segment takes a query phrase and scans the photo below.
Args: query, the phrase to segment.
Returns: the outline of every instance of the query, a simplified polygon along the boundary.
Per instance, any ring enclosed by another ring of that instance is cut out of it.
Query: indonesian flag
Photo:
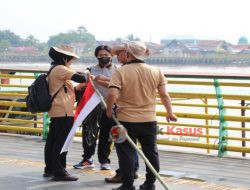
[[[79,104],[76,109],[74,117],[74,123],[72,128],[65,142],[61,151],[61,153],[66,152],[68,151],[71,144],[72,144],[75,133],[77,129],[82,123],[82,122],[92,111],[100,102],[101,101],[100,98],[95,91],[90,82],[88,82],[87,85],[86,89],[81,99]]]

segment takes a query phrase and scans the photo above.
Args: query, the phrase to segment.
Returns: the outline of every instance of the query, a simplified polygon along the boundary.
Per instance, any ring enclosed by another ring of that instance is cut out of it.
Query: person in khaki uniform
[[[126,66],[127,56],[127,52],[125,47],[123,43],[122,45],[117,46],[111,50],[112,55],[117,56],[117,59],[120,64],[122,64],[123,67],[124,63]],[[107,177],[104,179],[106,183],[122,183],[122,179],[120,169],[118,169],[115,171],[115,175],[112,177]],[[135,165],[134,169],[135,169],[134,179],[138,179],[138,177],[139,177],[137,172],[139,169],[139,161],[138,154],[136,154],[135,157]]]
[[[144,59],[149,56],[149,51],[145,44],[141,42],[136,41],[132,42],[124,43],[127,53],[127,62],[113,73],[109,86],[109,92],[107,100],[107,116],[111,117],[113,104],[117,103],[117,109],[116,114],[118,119],[126,129],[130,137],[134,142],[139,141],[141,145],[143,152],[157,172],[159,169],[159,161],[158,152],[156,144],[157,134],[156,112],[155,111],[157,90],[161,99],[161,100],[167,111],[166,119],[169,121],[176,121],[177,117],[173,114],[172,110],[170,97],[166,89],[165,83],[165,78],[163,74],[159,69],[144,63]],[[135,187],[133,186],[134,178],[135,157],[136,151],[129,143],[127,140],[126,142],[116,144],[116,149],[119,161],[119,166],[123,182],[122,185],[114,190],[135,190]],[[140,186],[139,190],[154,190],[156,185],[154,185],[156,178],[147,166],[146,171],[147,171],[145,183]]]
[[[66,170],[66,158],[67,152],[60,154],[60,152],[67,137],[73,125],[74,119],[74,111],[75,95],[73,86],[71,80],[80,83],[86,82],[87,76],[78,74],[70,68],[71,65],[76,58],[80,58],[74,53],[74,48],[66,45],[62,45],[58,47],[54,47],[50,48],[49,55],[53,60],[51,64],[51,71],[49,77],[48,75],[49,90],[52,97],[55,95],[55,97],[52,103],[52,106],[48,113],[51,118],[51,122],[49,128],[49,133],[46,142],[44,151],[45,161],[44,177],[54,177],[50,180],[57,181],[76,181],[78,178],[70,175]]]

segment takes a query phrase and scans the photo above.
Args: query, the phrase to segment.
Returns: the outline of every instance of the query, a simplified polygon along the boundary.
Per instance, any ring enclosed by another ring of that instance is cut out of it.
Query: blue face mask
[[[104,65],[108,64],[111,60],[111,57],[102,57],[98,58],[99,63],[103,64]]]

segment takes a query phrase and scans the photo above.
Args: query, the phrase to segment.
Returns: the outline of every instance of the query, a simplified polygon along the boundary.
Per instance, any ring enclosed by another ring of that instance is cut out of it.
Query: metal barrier
[[[183,110],[174,112],[180,120],[176,123],[168,123],[163,119],[166,115],[158,97],[157,100],[157,113],[159,127],[159,131],[158,143],[165,145],[206,149],[208,154],[212,150],[218,150],[218,156],[223,157],[227,151],[234,152],[241,152],[244,157],[246,153],[250,153],[250,148],[246,147],[250,139],[246,137],[250,130],[250,127],[247,126],[250,121],[250,117],[245,116],[245,112],[250,109],[246,101],[250,100],[249,90],[246,88],[250,87],[250,77],[241,75],[235,76],[231,75],[187,74],[169,73],[165,75],[167,76],[171,99],[174,110],[182,109]],[[17,100],[22,99],[27,95],[27,90],[28,84],[21,84],[0,84],[0,131],[5,132],[18,132],[42,135],[45,140],[48,132],[49,120],[47,113],[31,114],[25,110],[26,104]],[[0,74],[0,78],[34,80],[34,73],[38,74],[45,72],[40,70],[14,70],[20,72],[27,74]],[[169,137],[176,137],[194,137],[204,139],[197,142],[187,142],[179,140],[169,139]],[[215,92],[204,92],[204,88],[199,89],[195,87],[212,87]],[[232,88],[230,93],[224,93],[224,87],[228,87]],[[227,104],[226,101],[237,101],[236,105]],[[227,114],[227,110],[234,110],[235,113]],[[0,71],[8,72],[13,70],[0,69]],[[178,130],[173,132],[172,127],[178,127]],[[212,121],[217,123],[213,125],[208,123]],[[176,87],[182,87],[178,91],[175,90]],[[241,146],[235,144],[234,142],[240,142]],[[197,132],[198,129],[203,132],[199,134]],[[77,133],[76,136],[81,136],[81,133]],[[19,108],[20,110],[13,110],[13,108]],[[241,132],[240,136],[235,133]],[[33,73],[31,76],[26,73]],[[185,86],[188,90],[182,89]],[[197,101],[201,101],[203,103],[197,103]],[[190,103],[187,101],[196,101]],[[187,109],[188,111],[182,111]]]

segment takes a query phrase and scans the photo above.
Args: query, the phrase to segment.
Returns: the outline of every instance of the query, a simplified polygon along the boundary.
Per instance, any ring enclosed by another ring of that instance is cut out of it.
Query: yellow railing
[[[250,87],[250,78],[237,76],[213,76],[197,74],[193,75],[189,74],[174,75],[168,74],[167,76],[169,88],[169,92],[172,99],[173,109],[180,120],[175,123],[167,123],[164,119],[166,114],[158,98],[157,103],[157,113],[159,128],[159,134],[158,143],[165,145],[204,149],[208,152],[219,149],[218,139],[220,138],[219,129],[219,124],[221,117],[218,113],[218,105],[216,101],[217,97],[215,92],[207,92],[197,89],[197,91],[193,90],[198,86],[207,87],[213,87],[214,83],[212,78],[229,79],[230,81],[224,80],[218,83],[222,89],[222,96],[225,102],[223,108],[230,112],[222,118],[228,122],[228,126],[224,126],[222,129],[230,133],[222,138],[227,142],[224,147],[224,151],[233,152],[240,152],[244,155],[250,152],[250,148],[247,148],[247,144],[250,140],[248,136],[250,129],[249,125],[250,117],[245,116],[245,111],[250,109],[246,101],[250,100],[250,94],[247,88]],[[27,90],[28,84],[0,84],[0,89],[9,89],[4,91],[0,91],[0,120],[0,131],[9,132],[17,132],[15,131],[30,133],[42,134],[44,123],[42,119],[43,114],[31,114],[25,110],[26,105],[25,102],[18,102],[17,99],[24,99],[27,94]],[[173,133],[166,130],[168,126],[178,127],[180,129],[191,130],[202,128],[202,134],[182,133]],[[0,74],[0,78],[19,79],[23,79],[34,80],[34,76],[17,74],[13,75],[9,74]],[[174,137],[183,137],[192,139],[194,137],[200,139],[196,142],[188,142],[180,138],[174,141]],[[186,90],[172,91],[176,86],[188,88],[189,92]],[[232,88],[232,93],[223,93],[223,87],[228,87]],[[21,119],[22,115],[32,117],[32,119]],[[5,109],[8,108],[18,108],[21,110],[15,110]],[[238,93],[244,87],[244,93]],[[75,135],[82,136],[79,132]],[[208,124],[213,121],[216,124]],[[199,78],[204,78],[202,82]],[[15,119],[15,115],[20,117]],[[238,79],[241,79],[239,83]]]

